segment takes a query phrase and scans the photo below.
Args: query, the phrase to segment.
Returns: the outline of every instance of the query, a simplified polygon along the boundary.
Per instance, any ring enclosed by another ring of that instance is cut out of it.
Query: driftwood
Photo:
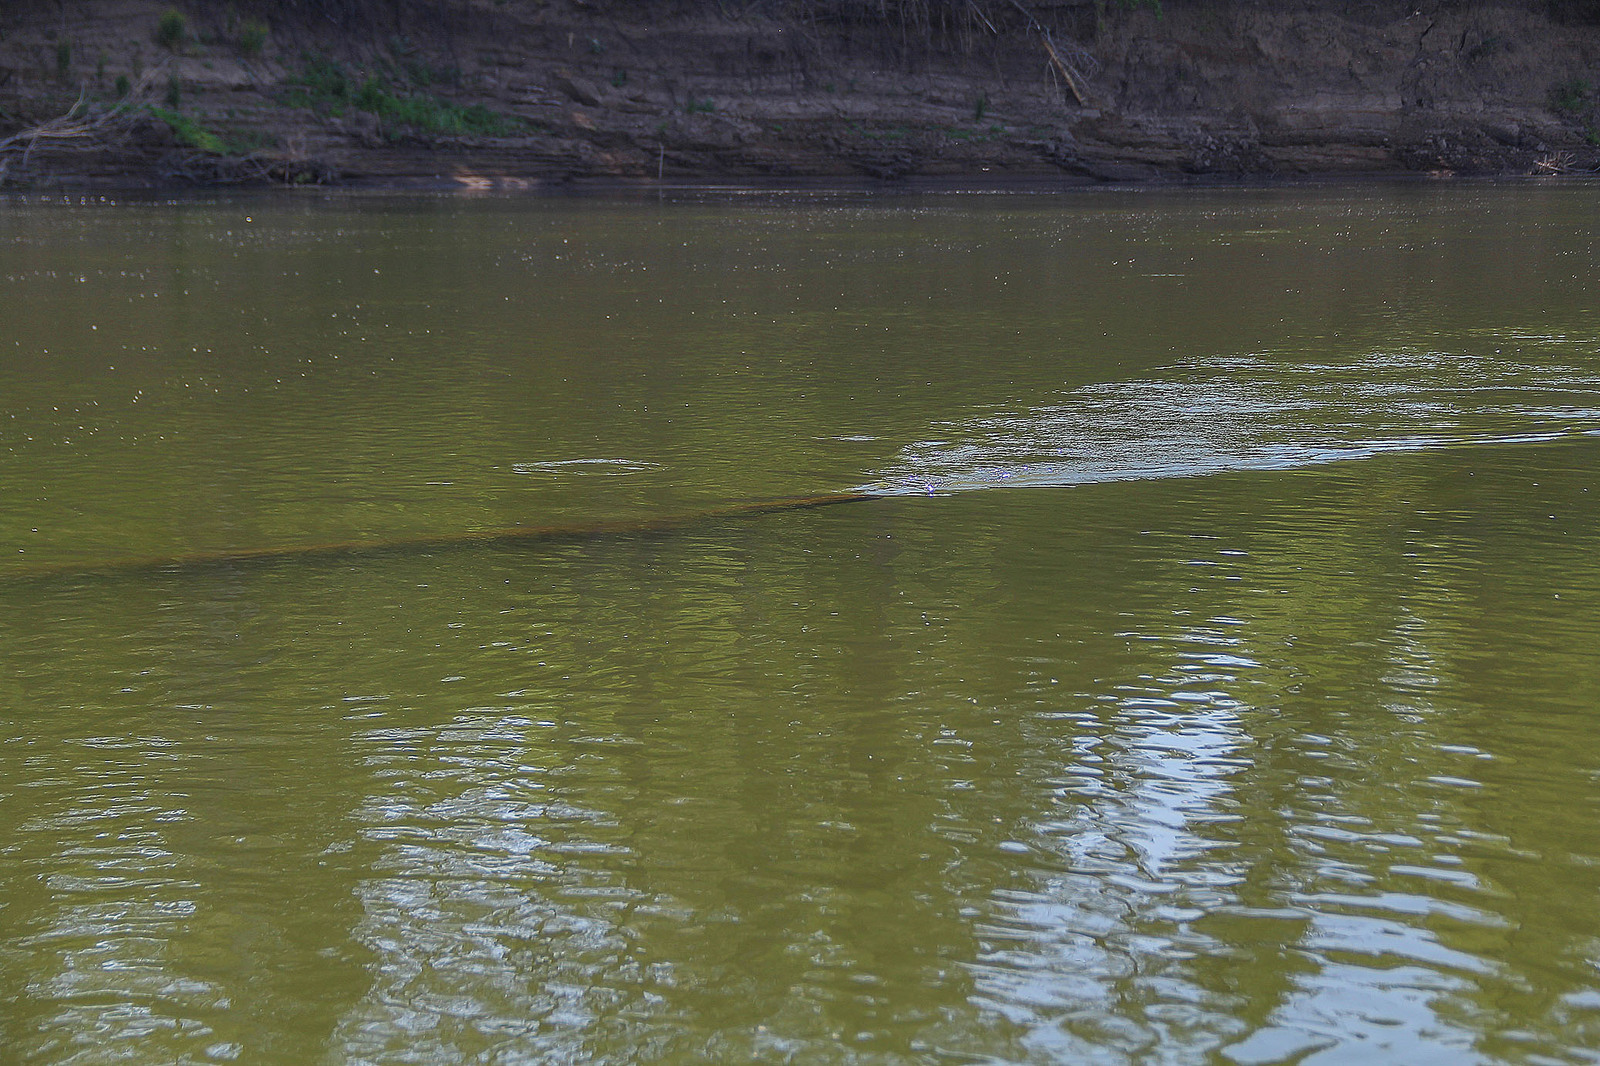
[[[1561,175],[1575,173],[1600,173],[1600,160],[1592,156],[1588,162],[1593,165],[1585,166],[1572,151],[1560,150],[1537,158],[1533,161],[1531,173],[1535,175]]]

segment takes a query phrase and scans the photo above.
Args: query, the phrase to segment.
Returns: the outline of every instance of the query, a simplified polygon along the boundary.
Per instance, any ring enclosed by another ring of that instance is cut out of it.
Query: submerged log
[[[434,551],[559,542],[668,532],[726,519],[809,509],[883,498],[879,493],[844,492],[738,502],[718,507],[661,516],[541,526],[525,525],[481,530],[391,538],[180,553],[162,556],[136,556],[51,564],[10,570],[0,575],[0,582],[45,578],[147,573],[176,573],[234,566],[305,562],[320,563]]]

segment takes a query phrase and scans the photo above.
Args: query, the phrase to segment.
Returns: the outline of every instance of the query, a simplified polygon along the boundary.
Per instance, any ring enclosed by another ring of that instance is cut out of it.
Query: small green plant
[[[507,136],[521,131],[524,127],[519,121],[500,114],[478,104],[463,107],[447,103],[430,96],[416,95],[398,98],[388,116],[394,121],[426,132],[491,136]]]
[[[701,100],[691,96],[688,99],[685,108],[686,112],[690,114],[701,113],[711,113],[715,111],[715,103],[709,98]]]
[[[169,8],[158,20],[155,36],[157,43],[171,51],[177,51],[188,37],[188,30],[185,16],[175,8]]]
[[[976,100],[974,106],[974,122],[981,122],[986,114],[988,106],[988,102],[986,94],[980,94]]]
[[[610,80],[613,87],[620,89],[628,82],[628,71],[621,69],[617,69],[613,74]]]
[[[181,107],[182,95],[182,83],[176,74],[171,74],[168,79],[164,99],[168,108],[175,110]]]
[[[299,75],[291,79],[292,89],[280,99],[287,106],[314,108],[336,115],[342,114],[345,107],[353,107],[374,114],[392,126],[407,127],[426,133],[508,136],[526,130],[526,125],[519,120],[495,112],[481,105],[460,106],[425,93],[395,93],[378,75],[368,75],[353,90],[351,78],[340,64],[324,57],[306,57]]]
[[[115,91],[118,98],[126,98],[131,91],[131,84],[128,76],[124,74],[117,77],[115,84]]]
[[[70,43],[63,41],[56,46],[56,67],[58,76],[63,80],[67,80],[71,75],[72,55],[72,49]]]
[[[1549,103],[1552,110],[1573,114],[1583,111],[1588,103],[1593,88],[1587,80],[1580,78],[1572,78],[1552,86],[1549,93]]]
[[[221,138],[192,119],[174,110],[155,107],[150,107],[150,114],[166,123],[172,131],[174,138],[178,143],[210,154],[221,155],[227,154],[227,149]]]
[[[349,79],[341,65],[335,61],[323,56],[304,56],[299,74],[289,79],[290,89],[282,101],[289,106],[327,108],[348,102],[351,95]]]
[[[269,36],[268,29],[264,22],[257,20],[250,20],[243,23],[237,35],[236,44],[241,55],[248,57],[259,57],[263,52]]]
[[[358,108],[380,115],[392,109],[395,99],[383,86],[376,76],[369,76],[364,81],[351,100]]]
[[[472,134],[493,136],[508,135],[521,125],[480,105],[463,107],[442,101],[428,94],[393,95],[373,79],[367,79],[354,101],[356,106],[397,125],[410,127],[427,133]]]
[[[275,139],[268,135],[257,131],[235,131],[221,138],[225,155],[233,156],[244,156],[267,150],[275,146]]]

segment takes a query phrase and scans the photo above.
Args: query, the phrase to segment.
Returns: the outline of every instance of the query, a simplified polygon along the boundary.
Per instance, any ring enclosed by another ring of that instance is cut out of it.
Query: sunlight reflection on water
[[[236,241],[238,202],[2,214],[10,355],[0,366],[0,824],[0,1063],[782,1062],[872,1064],[1593,1062],[1600,1039],[1596,690],[1600,669],[1600,352],[1593,306],[1594,194],[1568,188],[1224,191],[800,207],[522,201],[252,203],[249,242]],[[886,498],[802,508],[737,503],[840,497],[859,481]],[[582,535],[478,539],[469,533],[532,522]],[[400,550],[301,551],[354,539]],[[1007,485],[1071,487],[1057,492],[960,492]],[[84,570],[84,558],[168,561]],[[225,550],[283,545],[270,562]]]

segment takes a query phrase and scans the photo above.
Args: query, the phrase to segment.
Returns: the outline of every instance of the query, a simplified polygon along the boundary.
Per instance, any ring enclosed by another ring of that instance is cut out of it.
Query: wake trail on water
[[[890,465],[854,488],[811,495],[744,500],[676,514],[556,525],[527,525],[427,535],[83,561],[9,570],[4,579],[186,570],[291,561],[351,562],[388,555],[490,546],[529,546],[590,538],[670,532],[718,521],[886,498],[1010,488],[1064,487],[1122,481],[1197,477],[1238,471],[1298,468],[1401,452],[1556,441],[1567,437],[1600,435],[1600,376],[1573,367],[1434,353],[1377,353],[1341,362],[1296,362],[1264,355],[1175,366],[1146,379],[1090,385],[1063,393],[1055,402],[995,408],[934,426],[930,439],[907,445]],[[655,466],[616,459],[576,459],[524,465],[542,472],[599,467],[611,472]]]
[[[1341,362],[1290,362],[1264,355],[1176,366],[1148,379],[1091,385],[1063,394],[1057,402],[996,409],[937,425],[931,439],[908,446],[892,465],[854,491],[878,496],[935,495],[1007,487],[1060,487],[1122,481],[1196,477],[1238,471],[1300,468],[1386,454],[1472,446],[1548,442],[1574,436],[1600,434],[1600,376],[1574,368],[1430,352],[1376,354]]]

